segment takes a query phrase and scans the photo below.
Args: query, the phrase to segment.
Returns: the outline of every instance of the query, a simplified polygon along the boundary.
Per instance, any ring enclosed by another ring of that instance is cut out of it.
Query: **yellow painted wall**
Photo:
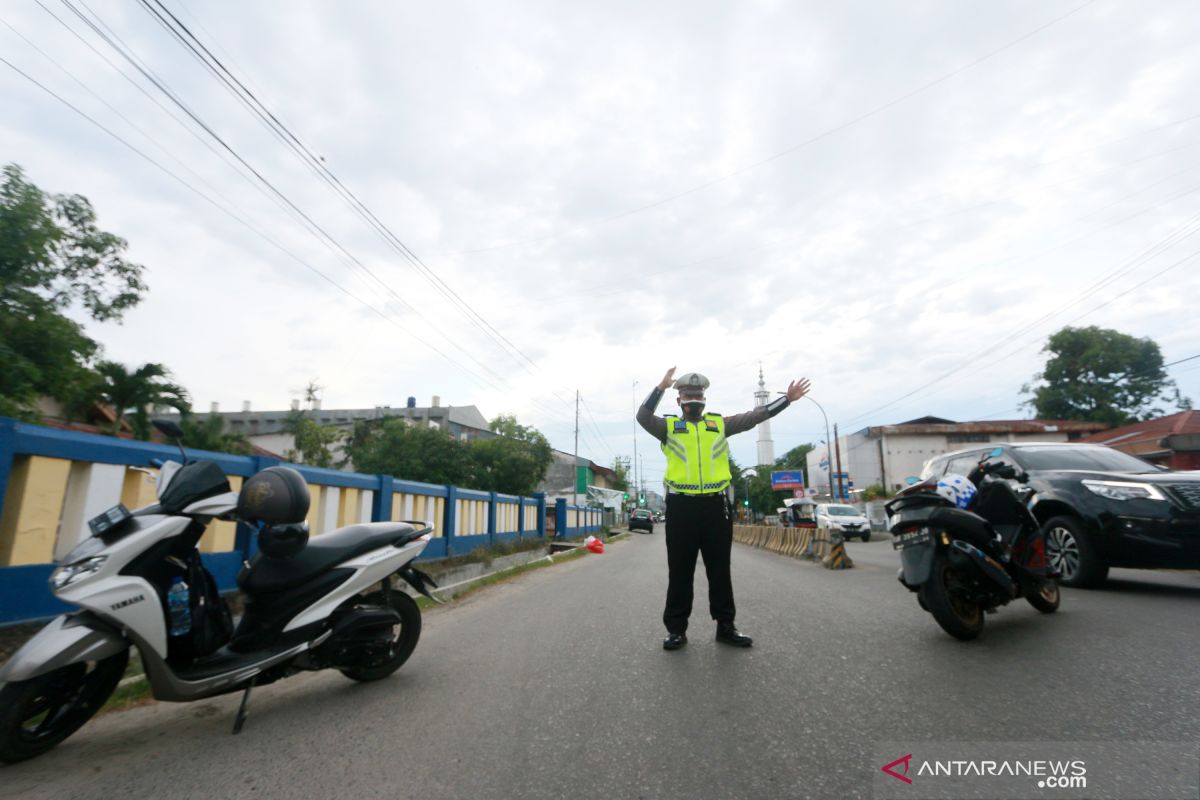
[[[124,478],[120,502],[132,511],[157,502],[156,485],[158,470],[148,470],[153,474],[127,467]]]
[[[393,493],[391,520],[396,521],[408,519],[414,521],[423,521],[428,520],[433,526],[433,539],[442,536],[441,526],[442,518],[442,511],[444,503],[442,499],[423,495],[411,495],[404,493]],[[409,497],[412,501],[412,509],[410,514],[405,514],[405,503]]]
[[[306,519],[310,532],[310,536],[317,534],[318,522],[322,517],[322,498],[323,494],[319,485],[308,484],[308,488],[310,493],[310,507]]]
[[[342,487],[339,491],[339,508],[337,522],[338,528],[358,522],[358,510],[359,490],[355,488],[350,488]]]
[[[18,456],[14,459],[6,494],[3,515],[0,519],[0,566],[49,563],[54,561],[54,547],[71,465],[71,461],[35,456]]]
[[[212,553],[228,552],[235,549],[236,543],[236,523],[224,521],[214,520],[209,526],[200,541],[201,552]],[[231,490],[237,492],[241,489],[243,478],[239,476],[228,476]]]

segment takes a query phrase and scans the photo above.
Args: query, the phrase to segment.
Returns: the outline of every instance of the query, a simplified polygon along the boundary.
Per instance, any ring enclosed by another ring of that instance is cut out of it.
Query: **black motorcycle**
[[[992,450],[967,477],[978,489],[966,511],[938,493],[936,477],[906,488],[886,506],[894,548],[900,552],[902,566],[897,576],[946,632],[961,640],[972,640],[980,634],[987,614],[1021,596],[1040,612],[1053,614],[1061,604],[1057,577],[1047,561],[1044,536],[1040,524],[1028,508],[1034,491],[1024,486],[1014,490],[1015,470],[1011,465],[989,460],[1002,454]]]

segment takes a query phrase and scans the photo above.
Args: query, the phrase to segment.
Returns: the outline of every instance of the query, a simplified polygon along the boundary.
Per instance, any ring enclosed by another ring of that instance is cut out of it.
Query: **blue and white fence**
[[[120,502],[132,509],[154,503],[155,460],[179,459],[175,447],[31,425],[0,416],[0,625],[48,617],[69,608],[51,595],[47,581],[55,562],[90,534],[86,521]],[[411,520],[431,525],[434,537],[420,558],[425,561],[465,554],[478,547],[527,538],[546,538],[550,514],[554,537],[569,538],[601,529],[602,509],[568,505],[562,499],[548,509],[544,494],[525,497],[403,480],[386,475],[369,475],[288,464],[298,470],[309,486],[312,499],[308,520],[313,536],[356,522]],[[254,548],[252,533],[246,525],[214,521],[200,542],[203,558],[222,590],[233,589],[238,570]],[[264,468],[282,463],[279,459],[188,450],[190,458],[213,460],[227,475],[234,490],[239,489],[243,480]]]

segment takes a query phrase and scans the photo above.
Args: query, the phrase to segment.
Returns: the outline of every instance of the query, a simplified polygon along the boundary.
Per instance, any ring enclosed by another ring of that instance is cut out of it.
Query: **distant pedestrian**
[[[660,442],[667,461],[666,540],[669,575],[667,598],[662,620],[669,634],[663,642],[664,649],[675,650],[687,644],[686,632],[693,603],[696,556],[702,555],[708,580],[710,614],[717,623],[716,641],[745,648],[752,645],[752,638],[740,632],[734,624],[736,614],[730,572],[733,514],[727,491],[731,481],[727,436],[748,431],[808,393],[809,380],[792,381],[783,397],[751,411],[728,417],[704,412],[708,379],[697,373],[688,373],[673,381],[675,370],[672,366],[637,411],[637,422]],[[674,384],[683,416],[670,415],[660,418],[654,414],[664,392]]]

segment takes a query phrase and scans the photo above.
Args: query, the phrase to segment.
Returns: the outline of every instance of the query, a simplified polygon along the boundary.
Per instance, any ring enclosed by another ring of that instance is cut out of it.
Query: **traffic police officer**
[[[808,393],[809,383],[806,379],[791,382],[785,395],[752,411],[728,417],[704,412],[706,391],[710,380],[697,373],[688,373],[673,381],[675,370],[672,366],[637,411],[637,422],[660,442],[667,460],[666,483],[666,543],[668,554],[669,581],[663,621],[668,633],[662,647],[674,651],[687,644],[686,632],[693,602],[694,571],[698,554],[702,555],[708,580],[710,614],[717,623],[716,641],[747,648],[753,641],[734,626],[735,608],[730,573],[733,510],[726,494],[731,481],[727,436],[750,430]],[[655,413],[662,395],[673,384],[679,393],[677,401],[684,413],[660,418]]]

